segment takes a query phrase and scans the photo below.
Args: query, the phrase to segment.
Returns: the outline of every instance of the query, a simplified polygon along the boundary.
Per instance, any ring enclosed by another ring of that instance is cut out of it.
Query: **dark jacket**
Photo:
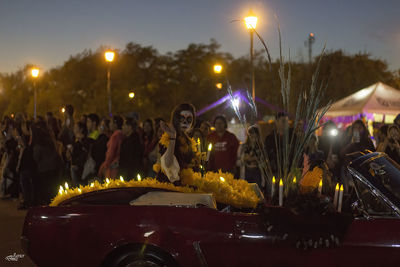
[[[136,177],[139,172],[143,175],[143,166],[142,162],[143,152],[143,147],[138,133],[135,132],[125,138],[121,146],[120,154],[119,165],[120,174],[128,180]]]

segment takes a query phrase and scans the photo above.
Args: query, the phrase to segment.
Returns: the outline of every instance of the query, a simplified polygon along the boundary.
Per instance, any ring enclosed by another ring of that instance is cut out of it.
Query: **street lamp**
[[[37,97],[36,82],[35,82],[38,77],[40,72],[38,68],[34,67],[31,70],[31,75],[33,79],[33,83],[34,97],[34,117],[35,121],[37,117]]]
[[[111,91],[111,81],[110,77],[111,75],[110,70],[110,66],[114,59],[115,55],[116,54],[112,51],[106,51],[105,54],[105,60],[109,63],[107,67],[107,87],[108,103],[108,107],[109,115],[113,114],[112,113],[112,108]]]
[[[218,64],[215,64],[213,67],[214,73],[218,74],[221,73],[223,68],[222,65]]]
[[[129,96],[130,99],[133,99],[135,96],[134,92],[130,92],[128,96]]]
[[[254,67],[253,60],[254,56],[253,51],[253,39],[254,31],[255,31],[258,19],[258,17],[254,16],[251,11],[250,14],[246,17],[244,18],[245,24],[250,33],[250,61],[251,65],[252,85],[252,95],[254,103],[255,103],[255,84]]]

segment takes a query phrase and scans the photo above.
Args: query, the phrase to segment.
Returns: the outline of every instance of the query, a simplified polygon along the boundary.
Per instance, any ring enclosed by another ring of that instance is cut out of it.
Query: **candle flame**
[[[90,187],[94,187],[94,183],[92,182],[90,185]]]
[[[208,151],[211,151],[212,149],[212,143],[210,143],[208,147]]]
[[[123,183],[124,182],[124,178],[121,176],[120,175],[120,179]]]
[[[344,191],[343,187],[343,183],[340,187],[340,191],[344,192],[342,191]]]
[[[276,182],[275,176],[273,176],[272,181],[273,184],[277,183]]]
[[[293,179],[293,183],[296,183],[297,181],[295,176]]]
[[[283,186],[283,182],[282,179],[280,179],[279,184],[279,186]]]
[[[225,182],[225,178],[221,177],[220,176],[220,180],[223,182]]]
[[[78,192],[81,193],[83,191],[79,188],[78,187]]]
[[[106,179],[106,182],[107,184],[111,182],[110,181],[107,177]]]
[[[197,144],[200,144],[200,140],[201,139],[197,138]]]
[[[319,183],[319,187],[322,187],[322,178]]]
[[[140,181],[141,181],[141,177],[139,173],[137,176],[137,180]]]
[[[339,183],[337,183],[335,189],[335,191],[339,191]]]
[[[67,191],[69,188],[68,184],[69,183],[65,182],[65,187]]]

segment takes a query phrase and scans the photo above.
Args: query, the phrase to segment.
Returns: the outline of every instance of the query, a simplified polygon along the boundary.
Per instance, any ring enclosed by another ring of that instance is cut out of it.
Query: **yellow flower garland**
[[[133,180],[129,181],[117,180],[108,180],[102,184],[96,181],[90,185],[85,186],[81,186],[78,188],[66,189],[60,188],[60,191],[50,204],[50,206],[56,206],[67,199],[75,196],[94,191],[102,190],[110,188],[129,187],[147,187],[156,188],[185,193],[212,193],[216,199],[217,202],[234,206],[240,208],[255,208],[260,201],[258,197],[247,181],[234,179],[232,174],[219,172],[217,173],[211,172],[207,172],[203,178],[201,174],[190,169],[185,169],[181,171],[181,181],[184,186],[176,186],[170,183],[163,183],[153,178],[149,178],[139,181]],[[195,186],[197,189],[188,186]]]
[[[323,176],[323,170],[319,167],[313,167],[315,168],[311,171],[308,171],[300,181],[300,192],[304,194],[305,193],[309,193],[311,192],[318,187],[320,181],[322,180]]]

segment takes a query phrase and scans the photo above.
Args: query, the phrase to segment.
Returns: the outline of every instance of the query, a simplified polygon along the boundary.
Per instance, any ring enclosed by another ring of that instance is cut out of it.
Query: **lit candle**
[[[221,182],[225,182],[225,178],[221,177],[220,178]]]
[[[296,184],[297,180],[296,179],[296,175],[293,179],[293,183]]]
[[[338,206],[338,212],[341,212],[342,208],[343,196],[343,185],[341,185],[340,188],[339,196],[339,200],[337,201],[339,201]]]
[[[137,180],[140,181],[141,181],[141,177],[139,173],[137,176]]]
[[[212,144],[210,143],[208,147],[207,155],[206,159],[207,163],[209,161],[210,153],[212,149]]]
[[[69,183],[65,182],[65,187],[67,191],[69,188],[68,184]]]
[[[338,200],[339,187],[339,183],[337,183],[335,188],[334,199],[334,207],[337,208]]]
[[[283,206],[283,183],[282,179],[280,179],[279,184],[279,206]]]
[[[274,175],[272,179],[271,192],[271,199],[272,199],[274,195],[276,180]]]
[[[322,179],[321,179],[318,186],[318,195],[320,196],[322,192]]]

